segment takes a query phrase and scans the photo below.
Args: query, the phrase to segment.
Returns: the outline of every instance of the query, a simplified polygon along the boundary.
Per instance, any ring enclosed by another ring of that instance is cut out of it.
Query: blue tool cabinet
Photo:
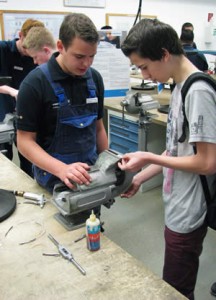
[[[109,115],[109,148],[121,153],[134,152],[138,150],[138,121],[134,120],[134,121],[127,119],[126,117],[123,122],[122,115],[121,117],[116,115],[110,114]]]

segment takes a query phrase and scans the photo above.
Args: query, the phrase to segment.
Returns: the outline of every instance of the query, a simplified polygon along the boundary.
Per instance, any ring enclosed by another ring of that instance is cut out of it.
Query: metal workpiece
[[[121,159],[121,155],[117,153],[110,150],[106,150],[101,153],[96,161],[95,165],[91,166],[89,173],[91,177],[92,181],[89,185],[76,185],[76,189],[72,190],[67,187],[63,184],[59,184],[55,185],[53,193],[53,201],[54,205],[58,208],[62,216],[69,216],[77,214],[85,211],[90,210],[102,204],[109,208],[114,202],[114,198],[118,196],[126,190],[129,186],[135,173],[123,171],[118,167],[118,163]]]

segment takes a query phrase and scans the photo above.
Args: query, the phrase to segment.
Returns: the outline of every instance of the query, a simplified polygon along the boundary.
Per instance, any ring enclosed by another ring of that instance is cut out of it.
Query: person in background
[[[34,27],[29,30],[29,31],[24,41],[23,46],[28,54],[33,60],[35,64],[40,65],[48,61],[53,53],[56,51],[56,42],[52,34],[47,28],[43,27]]]
[[[207,61],[205,57],[202,53],[198,51],[198,49],[193,47],[193,44],[194,34],[192,30],[187,29],[182,31],[180,38],[183,48],[187,57],[199,70],[204,72],[208,72],[208,65]]]
[[[176,84],[171,97],[167,126],[166,143],[166,149],[161,155],[142,151],[124,154],[118,165],[123,170],[138,172],[134,177],[131,186],[121,197],[132,197],[139,189],[142,183],[162,172],[164,176],[163,185],[163,198],[165,209],[165,251],[163,273],[163,279],[189,299],[193,300],[199,264],[199,257],[202,252],[204,239],[207,232],[207,226],[205,222],[206,208],[206,203],[199,174],[207,175],[208,184],[215,179],[216,167],[216,94],[213,88],[207,82],[201,81],[194,82],[187,93],[185,101],[185,112],[188,121],[187,134],[186,140],[182,143],[178,142],[182,134],[183,120],[181,89],[186,79],[194,72],[200,72],[185,56],[181,43],[175,30],[169,25],[157,20],[143,19],[132,28],[121,46],[123,53],[130,59],[131,63],[139,67],[144,79],[149,79],[160,82],[166,82],[171,77]],[[213,192],[213,186],[210,184],[210,191]],[[194,144],[196,148],[196,154],[194,154]],[[142,167],[145,167],[141,172]]]
[[[13,40],[5,41],[0,41],[0,76],[7,76],[12,77],[11,86],[5,85],[0,86],[0,123],[4,120],[6,113],[14,113],[16,104],[15,100],[17,96],[18,90],[22,81],[29,72],[35,68],[35,65],[32,59],[28,55],[26,51],[23,47],[23,43],[28,32],[32,27],[44,27],[43,23],[37,20],[33,19],[27,19],[23,24],[21,29],[19,33],[19,37]],[[19,152],[20,165],[21,169],[31,176],[32,176],[32,168],[30,162],[23,157]],[[0,145],[1,150],[6,150],[6,156],[12,160],[13,156],[13,147],[10,143],[6,143]]]
[[[51,193],[56,183],[62,182],[70,189],[75,188],[76,183],[89,185],[91,179],[88,172],[100,153],[108,148],[108,141],[102,118],[103,114],[104,86],[102,78],[98,71],[91,67],[97,50],[99,35],[93,22],[84,14],[75,13],[65,16],[60,28],[57,44],[57,50],[46,64],[41,65],[30,73],[23,81],[18,94],[17,103],[17,139],[19,151],[29,160],[33,163],[34,174],[36,181]]]
[[[51,56],[56,50],[56,43],[51,33],[47,28],[43,27],[32,27],[25,38],[23,43],[23,47],[26,51],[27,55],[32,58],[35,65],[39,65],[48,61]],[[0,92],[4,94],[8,94],[16,99],[18,94],[18,89],[16,89],[6,85],[2,85],[1,87],[0,85]]]
[[[181,29],[181,33],[183,30],[192,30],[190,31],[194,32],[194,28],[193,24],[189,22],[185,22],[185,24],[184,22]],[[197,48],[196,44],[193,40],[193,46],[192,44],[193,48]]]
[[[101,27],[101,30],[106,30],[104,37],[102,40],[102,41],[107,42],[113,45],[117,48],[120,48],[120,37],[118,36],[113,35],[112,32],[112,27],[108,25],[104,25],[106,26]]]

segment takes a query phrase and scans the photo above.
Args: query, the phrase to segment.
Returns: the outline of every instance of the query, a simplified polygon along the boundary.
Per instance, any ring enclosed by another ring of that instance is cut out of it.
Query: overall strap
[[[61,102],[61,104],[65,101],[66,97],[64,89],[59,82],[57,82],[53,81],[49,70],[48,67],[47,63],[40,65],[39,67],[46,77],[52,87],[54,92],[58,99],[59,105]],[[87,74],[88,77],[87,82],[87,88],[89,93],[88,97],[91,98],[95,98],[96,96],[96,87],[92,77],[92,72],[90,68],[89,68],[86,74]]]
[[[89,98],[95,98],[96,96],[96,87],[92,77],[92,70],[89,68],[86,74],[87,74],[88,77],[87,82],[87,86],[89,94]]]
[[[54,92],[58,99],[59,104],[65,103],[64,102],[66,98],[66,97],[64,89],[59,82],[55,82],[53,81],[49,70],[48,67],[47,63],[45,63],[39,66],[39,67],[46,77],[52,87]]]

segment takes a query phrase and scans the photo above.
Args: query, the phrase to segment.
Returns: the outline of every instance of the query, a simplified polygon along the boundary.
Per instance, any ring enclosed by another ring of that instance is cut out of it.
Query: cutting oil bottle
[[[92,212],[90,216],[86,221],[86,230],[87,248],[91,251],[96,251],[100,249],[100,220],[95,216],[93,209]]]

